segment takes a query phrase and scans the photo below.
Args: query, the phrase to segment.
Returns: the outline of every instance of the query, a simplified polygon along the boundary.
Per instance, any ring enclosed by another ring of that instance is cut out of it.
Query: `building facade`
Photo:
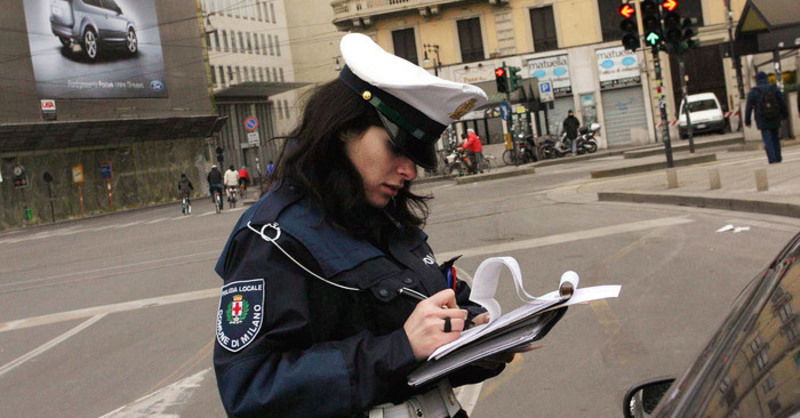
[[[5,64],[0,87],[0,229],[55,221],[108,211],[177,200],[176,186],[181,173],[187,173],[198,191],[202,190],[205,174],[210,166],[207,140],[219,126],[210,95],[202,33],[194,0],[157,1],[151,0],[104,0],[44,1],[27,0],[6,2],[0,20],[4,41],[0,46],[0,59]],[[85,25],[79,25],[79,15],[84,17]]]
[[[503,65],[519,67],[523,77],[552,81],[556,98],[539,117],[540,123],[532,123],[534,132],[558,134],[567,111],[572,109],[585,125],[597,120],[602,126],[601,147],[624,146],[657,142],[661,136],[658,92],[654,76],[653,57],[649,50],[626,51],[621,44],[620,16],[616,12],[621,3],[617,0],[338,0],[332,2],[334,22],[340,30],[365,32],[386,49],[450,80],[484,85],[494,80],[494,69]],[[701,46],[684,55],[689,94],[709,91],[715,93],[726,110],[739,109],[740,100],[734,67],[728,52],[729,28],[734,27],[744,5],[744,0],[731,0],[731,19],[723,1],[683,1],[678,8],[683,16],[696,17],[700,26],[698,38]],[[676,105],[681,97],[677,58],[661,53],[664,84],[662,92],[667,105],[669,121],[677,119]],[[501,138],[500,123],[492,120],[491,112],[473,113],[469,117],[477,119],[472,123],[492,143]],[[493,102],[501,101],[503,97],[492,97]]]
[[[215,147],[222,147],[224,157],[223,165],[247,166],[253,174],[262,173],[269,161],[277,158],[279,138],[286,136],[295,125],[297,93],[292,90],[296,87],[288,25],[283,0],[200,0],[205,23],[206,43],[208,49],[210,80],[219,114],[229,120],[216,139]]]

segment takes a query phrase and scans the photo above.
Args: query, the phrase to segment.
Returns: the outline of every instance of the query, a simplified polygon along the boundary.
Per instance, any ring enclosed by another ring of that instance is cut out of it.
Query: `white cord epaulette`
[[[266,224],[262,226],[260,230],[253,227],[248,220],[247,227],[254,232],[260,235],[262,239],[273,244],[294,263],[308,273],[313,277],[338,288],[354,291],[362,291],[362,289],[346,286],[333,282],[322,277],[312,271],[299,262],[280,246],[277,242],[281,234],[281,230],[279,224],[276,222]],[[272,237],[267,236],[265,233],[266,228],[271,228],[275,231],[275,235]]]

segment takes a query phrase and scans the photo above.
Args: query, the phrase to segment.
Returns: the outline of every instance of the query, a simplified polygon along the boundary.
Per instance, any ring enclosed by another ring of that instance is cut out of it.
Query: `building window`
[[[272,3],[269,4],[270,8],[270,12],[272,19],[272,23],[276,23],[276,18],[274,4]]]
[[[273,67],[272,70],[272,77],[275,82],[277,82],[279,81],[277,73],[277,68]]]
[[[238,45],[236,39],[236,32],[232,31],[230,31],[231,51],[235,53],[238,52]]]
[[[280,80],[282,82],[286,81],[285,80],[284,75],[284,70],[283,68],[279,68]]]
[[[460,20],[457,22],[459,39],[462,59],[463,63],[484,60],[484,53],[483,49],[480,22],[479,18],[471,18],[473,19]]]
[[[597,0],[601,24],[602,38],[604,42],[614,41],[622,39],[623,33],[619,26],[622,19],[617,13],[620,4],[620,0]]]
[[[228,36],[227,31],[222,31],[223,47],[224,52],[228,52],[229,51],[229,47]]]
[[[762,387],[763,391],[765,394],[772,390],[776,385],[775,379],[773,375],[770,374],[764,382],[763,381]]]
[[[267,81],[269,82],[273,81],[271,77],[270,70],[271,69],[267,68],[265,70]]]
[[[284,108],[285,116],[288,120],[290,117],[290,113],[288,101],[284,100]]]
[[[530,16],[534,42],[534,51],[539,52],[558,49],[557,37],[552,6],[530,9]]]
[[[227,85],[227,80],[225,76],[225,71],[223,66],[219,66],[219,74],[220,86],[224,86]]]
[[[237,84],[242,82],[242,77],[241,68],[238,66],[236,66],[235,69],[235,76],[236,82]]]
[[[265,35],[263,33],[259,36],[261,37],[261,41],[262,55],[267,55],[267,44]]]
[[[219,32],[217,31],[215,32],[214,33],[214,39],[215,49],[216,51],[220,51],[220,45]]]
[[[259,34],[255,33],[257,34],[254,34],[254,42],[255,54],[260,55],[261,52],[260,51]]]
[[[244,79],[244,81],[251,81],[250,78],[250,74],[249,67],[245,67],[247,66],[243,67]]]
[[[394,48],[394,54],[415,64],[418,64],[418,60],[414,32],[414,28],[409,28],[407,29],[392,31],[392,36]]]
[[[216,74],[216,70],[212,65],[211,70],[211,79],[212,85],[216,87],[218,82],[217,79]]]
[[[247,47],[248,53],[252,54],[253,52],[252,33],[248,32],[247,35]]]
[[[278,37],[278,35],[275,35],[275,42],[276,52],[277,56],[281,56],[280,43]]]
[[[259,80],[263,82],[264,81],[265,81],[264,73],[264,69],[263,67],[259,67]]]
[[[238,37],[240,50],[242,53],[246,52],[246,44],[244,40],[244,33],[240,32],[238,32]]]
[[[231,66],[227,66],[228,77],[227,78],[229,86],[231,83],[234,79],[234,76],[233,71]]]
[[[264,16],[264,20],[265,22],[269,22],[270,18],[269,17],[269,13],[267,8],[267,4],[266,2],[262,2],[261,5],[263,8]]]
[[[263,15],[262,11],[261,2],[257,0],[255,6],[257,10],[257,17],[258,21],[263,21]]]
[[[283,112],[282,103],[283,102],[279,101],[275,103],[278,110],[278,115],[279,119],[283,119]]]
[[[271,34],[269,34],[267,35],[269,51],[269,55],[273,56],[274,54],[274,48],[273,39]]]

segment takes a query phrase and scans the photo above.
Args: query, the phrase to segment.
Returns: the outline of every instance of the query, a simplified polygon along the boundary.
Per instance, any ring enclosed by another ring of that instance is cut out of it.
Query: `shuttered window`
[[[479,18],[470,18],[472,19],[460,20],[457,22],[462,61],[466,63],[469,62],[479,61],[484,59],[484,54],[480,22]]]
[[[393,31],[392,32],[394,51],[395,55],[396,55],[418,65],[418,61],[416,47],[414,32],[413,28]]]
[[[530,16],[534,42],[534,51],[539,52],[558,49],[558,44],[552,6],[530,9]]]

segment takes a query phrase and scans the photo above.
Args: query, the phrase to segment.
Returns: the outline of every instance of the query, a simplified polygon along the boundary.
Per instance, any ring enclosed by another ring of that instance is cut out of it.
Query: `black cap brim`
[[[435,143],[422,140],[415,137],[392,122],[379,111],[376,111],[382,123],[384,128],[388,133],[393,143],[401,152],[418,165],[430,170],[435,170],[438,164],[438,160],[436,154]]]

